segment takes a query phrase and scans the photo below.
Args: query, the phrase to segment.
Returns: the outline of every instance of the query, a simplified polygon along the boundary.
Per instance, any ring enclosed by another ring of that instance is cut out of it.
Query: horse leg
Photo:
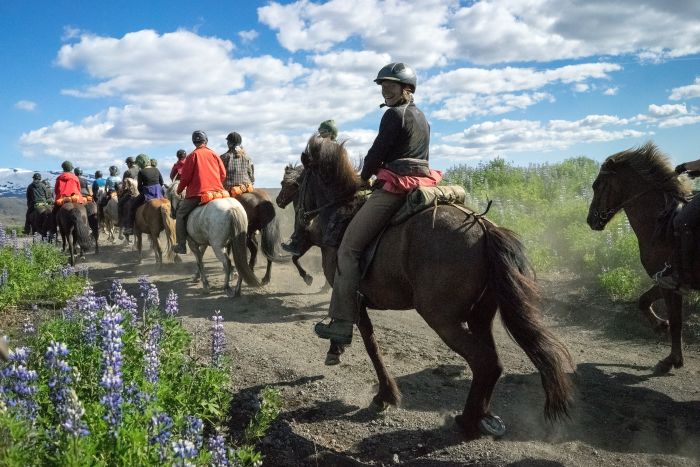
[[[683,296],[667,289],[663,289],[662,291],[668,311],[671,340],[671,354],[657,363],[654,370],[654,374],[661,375],[668,373],[672,367],[677,368],[681,368],[684,364],[682,352],[682,310]]]
[[[271,278],[271,274],[272,260],[268,259],[267,260],[266,272],[261,282],[262,285],[266,285],[270,283]]]
[[[257,241],[255,237],[255,233],[253,232],[247,235],[246,239],[246,243],[251,255],[249,261],[249,265],[251,269],[255,269],[254,268],[256,264],[258,250],[258,246]]]
[[[162,250],[160,246],[159,240],[158,240],[160,233],[155,231],[157,229],[153,229],[150,233],[151,244],[154,251],[155,260],[157,265],[161,267],[163,263],[162,254]]]
[[[382,357],[366,307],[360,304],[359,320],[357,324],[361,334],[365,348],[377,374],[379,385],[378,393],[373,397],[373,405],[379,410],[384,410],[390,405],[398,405],[401,400],[401,393],[393,377],[388,371]]]
[[[309,275],[303,268],[300,264],[299,260],[301,256],[292,256],[292,261],[295,266],[297,269],[299,274],[303,279],[307,286],[311,285],[313,281],[313,276]]]
[[[222,246],[218,247],[212,246],[213,251],[218,260],[222,263],[224,270],[224,291],[229,297],[240,296],[240,289],[236,287],[235,295],[230,286],[230,281],[232,270],[231,262],[227,253],[226,247]]]
[[[655,312],[653,308],[653,303],[663,298],[660,287],[654,285],[639,297],[638,304],[639,308],[650,323],[655,332],[664,334],[668,332],[669,328],[669,322],[660,318]]]
[[[135,236],[135,241],[138,252],[138,263],[141,264],[142,262],[142,233],[137,231],[134,236]]]
[[[345,345],[338,343],[335,341],[331,340],[324,364],[328,366],[332,366],[341,363],[341,359],[340,356],[344,353],[345,349]]]

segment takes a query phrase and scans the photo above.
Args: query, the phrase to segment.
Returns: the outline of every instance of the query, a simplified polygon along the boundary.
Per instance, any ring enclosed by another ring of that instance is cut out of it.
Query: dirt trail
[[[414,311],[370,312],[389,368],[396,377],[404,397],[402,407],[378,414],[368,408],[375,389],[375,374],[358,336],[338,367],[323,366],[327,342],[313,336],[312,325],[326,314],[330,294],[319,292],[323,283],[318,256],[307,256],[301,261],[316,271],[314,285],[307,287],[290,263],[273,265],[272,284],[260,289],[243,288],[243,298],[232,300],[223,296],[221,266],[209,252],[206,263],[213,294],[203,297],[200,285],[190,282],[195,267],[192,255],[185,256],[182,264],[169,264],[160,270],[154,267],[152,254],[146,255],[142,265],[136,265],[129,247],[119,244],[103,246],[100,255],[89,254],[87,259],[97,290],[106,290],[113,278],[121,278],[134,293],[138,274],[146,274],[158,285],[163,300],[171,288],[178,293],[186,325],[195,332],[202,350],[208,346],[208,317],[219,308],[224,316],[228,350],[234,363],[233,379],[239,411],[249,410],[254,394],[267,384],[279,388],[284,400],[283,414],[261,445],[268,465],[415,465],[438,466],[475,464],[482,465],[698,465],[700,458],[700,354],[696,343],[685,347],[685,367],[666,377],[651,377],[651,367],[669,351],[667,339],[655,337],[632,306],[613,307],[605,300],[583,302],[586,291],[570,279],[558,277],[541,280],[545,289],[544,307],[549,323],[568,346],[577,364],[577,400],[569,421],[550,425],[542,416],[544,398],[539,376],[523,352],[508,338],[498,321],[496,325],[497,345],[506,370],[496,389],[492,409],[505,420],[508,431],[500,440],[486,438],[465,442],[454,426],[453,416],[462,410],[471,376],[465,362],[443,344]],[[261,263],[256,270],[259,277],[265,272]]]

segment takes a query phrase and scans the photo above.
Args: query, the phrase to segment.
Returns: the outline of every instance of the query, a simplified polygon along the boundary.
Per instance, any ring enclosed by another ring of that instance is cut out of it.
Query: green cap
[[[330,135],[331,139],[335,139],[338,134],[338,130],[335,121],[333,119],[324,121],[319,125],[318,131],[323,137],[323,133]]]
[[[73,170],[73,164],[69,161],[65,160],[61,165],[62,168],[64,172],[72,172]]]
[[[139,154],[135,159],[135,163],[142,169],[146,167],[150,162],[150,158],[148,158],[148,156],[144,154]]]

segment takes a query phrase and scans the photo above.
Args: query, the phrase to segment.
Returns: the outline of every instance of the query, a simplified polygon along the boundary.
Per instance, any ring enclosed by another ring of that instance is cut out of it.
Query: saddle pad
[[[446,186],[424,187],[415,188],[407,195],[405,203],[397,212],[390,221],[390,225],[398,225],[417,213],[440,204],[464,204],[466,199],[466,191],[462,186],[456,185],[448,185]]]

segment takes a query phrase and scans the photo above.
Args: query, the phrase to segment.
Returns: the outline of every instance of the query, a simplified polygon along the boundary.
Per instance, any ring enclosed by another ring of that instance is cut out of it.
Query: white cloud
[[[539,121],[502,119],[498,121],[489,121],[473,125],[459,133],[448,135],[442,138],[442,144],[436,144],[431,150],[431,155],[450,159],[471,158],[487,155],[513,153],[531,151],[544,151],[565,149],[575,144],[585,142],[603,142],[643,136],[644,132],[620,127],[626,124],[627,120],[607,115],[591,115],[576,121],[553,120],[545,123]]]
[[[590,87],[588,84],[584,83],[576,83],[573,88],[575,92],[580,93],[582,93],[588,91]]]
[[[669,99],[672,100],[690,99],[700,97],[700,77],[696,77],[694,84],[673,88]]]
[[[607,96],[613,96],[618,94],[619,88],[617,87],[609,87],[608,89],[607,87],[603,93],[603,94]]]
[[[238,36],[240,37],[243,42],[251,42],[255,40],[259,35],[259,34],[256,30],[252,29],[250,30],[240,31],[238,32]]]
[[[689,114],[685,104],[671,104],[659,105],[651,104],[648,108],[648,112],[650,117],[657,118],[661,118],[665,117],[682,115]]]
[[[20,110],[28,111],[30,112],[35,110],[37,106],[36,102],[31,101],[27,100],[21,100],[15,103],[15,108],[19,109]]]

